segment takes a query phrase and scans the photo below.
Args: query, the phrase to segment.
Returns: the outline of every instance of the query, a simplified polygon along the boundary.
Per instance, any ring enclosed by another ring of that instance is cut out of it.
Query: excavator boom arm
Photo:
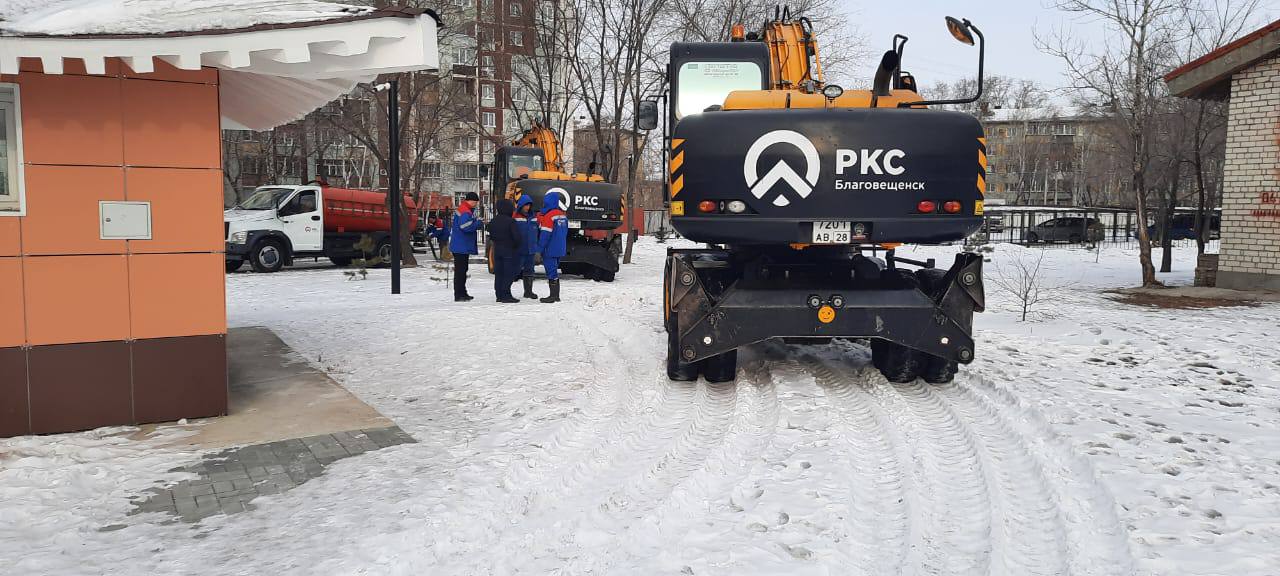
[[[520,146],[540,148],[543,154],[544,162],[544,170],[554,172],[563,172],[563,166],[560,143],[553,129],[535,123],[532,127],[511,143],[515,146]]]

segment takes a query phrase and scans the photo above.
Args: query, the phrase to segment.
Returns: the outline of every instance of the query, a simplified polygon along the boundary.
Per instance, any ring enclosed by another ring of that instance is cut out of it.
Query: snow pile
[[[347,282],[338,268],[228,275],[229,318],[234,325],[265,325],[420,441],[334,462],[322,476],[286,493],[257,499],[251,512],[207,519],[194,528],[123,515],[123,490],[100,481],[80,489],[83,466],[109,465],[110,478],[169,480],[159,469],[183,455],[137,448],[135,463],[78,446],[93,434],[0,441],[0,449],[65,446],[67,458],[31,462],[22,476],[7,475],[13,459],[0,459],[0,527],[56,514],[65,530],[46,543],[17,529],[0,533],[0,565],[19,557],[14,573],[389,574],[890,574],[1270,575],[1280,563],[1280,474],[1278,305],[1200,310],[1148,309],[1115,302],[1102,290],[1138,283],[1135,251],[1045,248],[1042,269],[1054,295],[1032,311],[1033,322],[1018,322],[1014,300],[988,282],[988,312],[976,316],[978,359],[948,385],[889,385],[870,364],[866,347],[850,343],[815,346],[756,345],[743,350],[736,384],[674,383],[664,378],[660,280],[664,246],[645,239],[613,285],[566,278],[562,304],[495,305],[482,267],[471,280],[472,304],[453,304],[445,270],[430,266],[404,271],[404,296],[389,297],[387,270],[372,270],[367,282]],[[1041,255],[1040,250],[1001,245],[991,256],[987,277],[1015,258]],[[1195,250],[1178,250],[1170,283],[1188,283]],[[906,256],[949,262],[956,248],[906,249]]]
[[[85,34],[150,34],[244,28],[260,24],[280,24],[330,19],[370,12],[372,8],[312,0],[5,0],[0,6],[0,30],[14,34],[70,35]]]

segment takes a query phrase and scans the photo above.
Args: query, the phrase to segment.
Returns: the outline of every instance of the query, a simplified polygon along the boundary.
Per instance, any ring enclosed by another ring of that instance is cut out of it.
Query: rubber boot
[[[523,279],[523,283],[524,291],[523,298],[528,299],[539,299],[539,296],[533,292],[533,285],[534,279],[530,276],[525,276]]]
[[[549,280],[549,288],[550,292],[549,296],[539,299],[543,303],[554,303],[560,301],[559,295],[560,289],[560,282],[559,278],[554,280]]]

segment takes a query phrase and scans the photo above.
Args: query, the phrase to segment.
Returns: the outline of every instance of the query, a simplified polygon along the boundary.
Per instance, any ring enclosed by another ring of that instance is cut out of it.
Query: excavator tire
[[[687,363],[682,360],[679,348],[679,336],[675,320],[677,315],[672,311],[668,320],[668,344],[666,361],[668,378],[674,381],[697,381],[699,374],[700,362]]]
[[[920,376],[926,382],[932,384],[944,384],[952,381],[958,369],[958,363],[934,356],[927,355]]]
[[[926,355],[913,349],[886,340],[874,339],[871,344],[873,363],[887,380],[894,383],[908,383],[914,381],[920,374],[925,365]]]
[[[702,372],[708,383],[717,383],[730,382],[736,379],[737,357],[737,349],[711,357],[703,361],[703,365]]]

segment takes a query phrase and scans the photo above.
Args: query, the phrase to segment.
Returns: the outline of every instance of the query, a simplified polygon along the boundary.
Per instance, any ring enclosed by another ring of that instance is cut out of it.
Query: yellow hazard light
[[[836,310],[830,305],[823,305],[818,310],[818,320],[822,323],[827,324],[832,322],[836,316]]]
[[[684,211],[684,201],[670,201],[670,214],[673,216],[683,216],[685,212]]]
[[[974,214],[977,215],[984,215],[984,201],[980,200],[975,201]]]

